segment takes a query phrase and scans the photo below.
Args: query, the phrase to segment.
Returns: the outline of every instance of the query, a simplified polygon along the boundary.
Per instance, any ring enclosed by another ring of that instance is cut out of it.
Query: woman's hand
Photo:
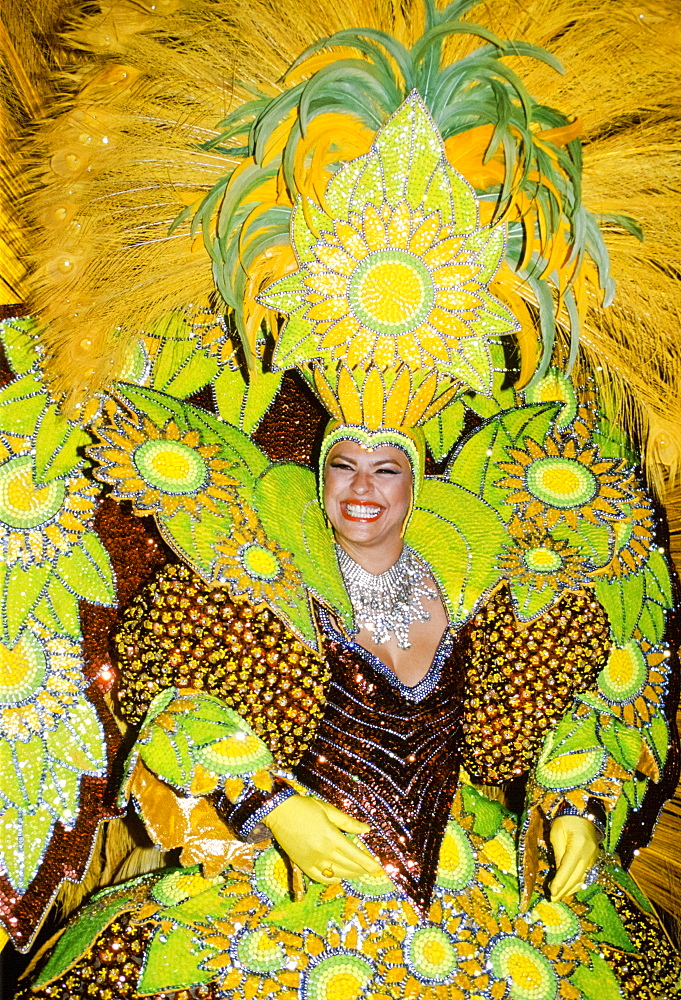
[[[592,822],[580,816],[564,815],[553,820],[551,827],[550,838],[554,853],[557,869],[555,877],[549,887],[552,901],[559,901],[575,892],[582,886],[585,876],[598,857],[600,846],[600,834]]]
[[[381,865],[361,846],[350,841],[341,831],[356,834],[367,833],[371,827],[352,818],[333,806],[314,798],[295,794],[274,808],[263,821],[269,828],[279,844],[292,860],[313,880],[327,884],[337,883],[344,878],[356,878],[366,875],[377,875],[383,871]]]

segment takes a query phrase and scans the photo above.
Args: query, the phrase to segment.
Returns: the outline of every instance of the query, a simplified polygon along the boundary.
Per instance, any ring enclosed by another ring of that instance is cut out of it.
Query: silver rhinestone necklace
[[[336,551],[340,569],[354,612],[356,629],[368,628],[377,644],[386,643],[394,633],[399,647],[405,649],[411,647],[408,638],[410,625],[416,621],[429,621],[430,613],[423,608],[421,598],[437,599],[437,590],[427,581],[429,573],[414,551],[405,544],[398,559],[392,567],[380,574],[372,574],[355,562],[341,546],[336,543]]]

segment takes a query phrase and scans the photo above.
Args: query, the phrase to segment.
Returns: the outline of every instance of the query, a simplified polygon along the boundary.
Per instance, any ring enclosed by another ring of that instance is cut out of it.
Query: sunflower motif
[[[506,240],[504,225],[480,227],[478,206],[473,188],[449,166],[438,129],[417,94],[413,94],[378,132],[370,153],[344,163],[330,180],[324,197],[324,210],[313,203],[299,201],[293,213],[291,231],[299,269],[264,289],[258,297],[259,303],[290,317],[278,340],[274,361],[281,367],[321,358],[326,365],[343,362],[351,369],[370,358],[383,371],[403,363],[413,372],[420,368],[433,368],[459,377],[478,390],[492,379],[487,339],[520,328],[509,309],[489,293],[488,286],[503,260]],[[393,164],[387,176],[385,163]]]
[[[275,541],[267,537],[263,528],[255,516],[244,508],[244,523],[235,525],[229,537],[215,544],[215,548],[218,555],[215,566],[215,577],[221,583],[226,584],[233,596],[246,596],[249,602],[256,607],[283,602],[292,606],[295,601],[304,599],[305,593],[301,574],[295,567],[291,553],[279,547]]]
[[[525,389],[524,396],[527,403],[557,402],[563,404],[555,419],[555,431],[557,438],[569,434],[588,441],[597,425],[599,413],[597,395],[592,385],[584,384],[577,387],[570,377],[556,368],[551,368],[543,378]]]
[[[450,362],[459,340],[483,336],[490,331],[489,299],[479,278],[485,264],[478,259],[480,244],[479,232],[470,237],[455,234],[453,228],[442,224],[440,213],[425,214],[411,210],[405,200],[393,208],[385,201],[378,209],[369,203],[361,214],[350,213],[349,221],[335,220],[332,233],[326,233],[312,248],[313,259],[304,265],[302,277],[306,314],[321,349],[335,359],[345,359],[352,368],[369,354],[379,368],[392,366],[400,360],[413,369]],[[515,329],[515,321],[508,315],[505,330]],[[500,314],[504,311],[500,303],[494,302]],[[499,243],[499,258],[503,250],[503,238]]]
[[[192,330],[198,341],[200,348],[204,349],[208,355],[215,357],[221,366],[235,361],[236,349],[233,339],[234,331],[229,328],[223,316],[206,307],[199,310],[192,320]]]
[[[512,582],[530,586],[539,591],[548,586],[555,590],[571,589],[578,590],[588,581],[590,564],[581,554],[579,549],[570,545],[566,540],[555,539],[547,532],[535,526],[531,526],[517,537],[504,549],[499,558],[499,566],[503,575]]]
[[[613,558],[598,574],[610,579],[618,579],[636,573],[647,561],[654,538],[654,514],[652,506],[637,483],[633,488],[635,493],[632,503],[622,505],[623,519],[614,524],[615,544]]]
[[[183,432],[172,419],[161,430],[146,417],[124,415],[119,409],[114,416],[115,426],[97,424],[95,431],[105,444],[87,449],[88,453],[100,466],[94,470],[95,477],[113,486],[113,495],[120,499],[131,499],[136,514],[158,513],[169,518],[183,509],[196,519],[204,508],[217,515],[224,513],[224,504],[235,504],[237,495],[234,488],[238,481],[224,472],[232,466],[230,462],[219,457],[219,444],[202,445],[200,431],[193,429]]]
[[[21,633],[12,647],[0,643],[0,738],[25,740],[34,735],[43,735],[54,730],[57,724],[68,717],[73,705],[85,687],[80,649],[77,643],[65,636],[57,636],[33,621]]]
[[[562,520],[576,530],[580,517],[596,525],[622,520],[626,517],[625,507],[634,497],[631,473],[621,459],[604,458],[593,443],[581,447],[573,438],[558,442],[549,437],[543,447],[528,437],[525,450],[518,448],[506,449],[514,460],[510,463],[499,462],[499,466],[507,475],[496,484],[512,491],[507,502],[515,506],[517,515],[523,520],[541,522],[543,518],[549,530]]]
[[[78,470],[66,477],[54,479],[44,485],[36,486],[34,480],[34,458],[27,449],[10,455],[0,465],[0,551],[7,566],[19,562],[25,568],[31,564],[50,562],[62,554],[68,553],[88,529],[95,510],[95,502],[99,491]]]

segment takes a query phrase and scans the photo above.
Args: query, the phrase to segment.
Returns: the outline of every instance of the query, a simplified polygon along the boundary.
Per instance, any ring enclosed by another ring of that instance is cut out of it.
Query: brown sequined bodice
[[[352,816],[371,825],[371,832],[364,839],[400,888],[422,907],[427,908],[436,876],[439,851],[457,783],[461,734],[463,679],[458,642],[446,635],[425,678],[412,689],[402,684],[381,661],[333,631],[327,621],[328,638],[324,648],[331,673],[325,710],[315,735],[295,770],[296,777],[307,787]]]

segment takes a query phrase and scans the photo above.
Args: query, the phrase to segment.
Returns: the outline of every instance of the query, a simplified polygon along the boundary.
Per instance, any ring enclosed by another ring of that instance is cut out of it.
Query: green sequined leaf
[[[243,411],[241,426],[245,433],[251,434],[260,422],[274,400],[279,390],[283,376],[283,372],[270,372],[258,373],[252,372],[249,383]]]
[[[474,816],[473,832],[486,840],[493,838],[501,828],[505,812],[503,806],[498,802],[490,799],[468,784],[462,784],[461,792],[465,810]]]
[[[147,951],[143,970],[137,985],[138,992],[145,994],[154,994],[164,991],[174,991],[187,989],[193,985],[198,985],[209,982],[215,975],[214,971],[201,969],[201,963],[216,954],[215,950],[202,945],[197,939],[196,930],[183,927],[160,928],[155,932]]]
[[[6,574],[2,604],[3,617],[6,623],[8,637],[11,644],[15,641],[26,621],[45,589],[46,585],[52,574],[53,568],[50,563],[29,566],[25,569],[17,562]]]
[[[441,163],[444,153],[442,141],[420,99],[414,95],[409,97],[400,108],[379,131],[375,143],[382,165],[386,198],[393,207],[405,198],[414,210],[419,207],[428,183],[437,165]]]
[[[570,977],[570,981],[584,994],[585,1000],[622,1000],[622,994],[618,983],[609,964],[596,953],[590,952],[592,966],[590,967],[585,964],[579,965],[576,970]]]
[[[447,166],[442,162],[435,168],[422,202],[422,209],[425,216],[439,210],[442,224],[447,225],[452,223],[453,219],[452,190]]]
[[[465,410],[463,402],[457,401],[447,406],[422,426],[431,453],[436,462],[442,461],[449,453],[460,437],[465,421]]]
[[[38,804],[45,770],[46,756],[45,744],[39,735],[35,734],[27,741],[17,740],[14,744],[15,759],[19,777],[25,791],[27,804],[31,808],[35,808]]]
[[[259,296],[259,300],[262,304],[287,315],[294,313],[304,305],[304,296],[305,288],[302,271],[296,271],[295,273],[285,276],[267,287],[266,291]]]
[[[633,771],[636,767],[640,758],[643,741],[640,732],[632,730],[615,718],[610,718],[608,724],[599,727],[600,738],[602,743],[617,763],[626,768]]]
[[[119,915],[131,909],[134,904],[131,899],[126,899],[126,895],[135,885],[144,880],[150,881],[150,876],[127,883],[124,892],[118,887],[98,894],[90,905],[80,911],[58,939],[45,964],[40,971],[34,984],[35,988],[45,986],[59,977],[78,961],[99,936]],[[107,902],[108,897],[113,895],[114,899]]]
[[[644,912],[652,915],[655,911],[646,897],[629,873],[618,864],[612,864],[605,861],[604,866],[607,873],[632,899]]]
[[[201,534],[197,545],[192,515],[186,510],[181,510],[171,517],[159,517],[157,523],[164,541],[196,572],[205,579],[211,579],[215,553],[211,544],[208,548],[200,543],[205,540],[209,532],[215,542],[228,531],[231,524],[231,519],[225,523],[211,513],[203,513],[201,520]]]
[[[73,547],[70,553],[61,555],[56,564],[56,572],[62,582],[75,594],[84,599],[96,604],[111,605],[114,597],[113,582],[110,573],[107,580],[100,571],[100,563],[96,560],[99,554],[96,546],[86,541],[88,534],[81,537],[81,545]],[[97,537],[93,533],[88,533],[93,538]],[[97,538],[97,545],[102,548],[101,544]],[[91,558],[90,549],[94,554]]]
[[[80,794],[80,785],[82,773],[71,770],[52,760],[48,764],[46,776],[43,783],[41,795],[42,801],[56,819],[61,821],[66,826],[71,828],[76,820],[78,810]]]
[[[368,155],[363,163],[363,167],[356,181],[349,204],[350,211],[360,213],[370,203],[377,206],[383,202],[385,197],[380,159],[376,156]]]
[[[213,381],[219,369],[219,364],[217,358],[209,356],[202,350],[195,350],[191,355],[175,373],[164,387],[166,392],[180,399],[186,398]]]
[[[47,807],[42,806],[29,813],[11,806],[0,815],[0,859],[13,888],[24,893],[37,873],[54,827],[54,820]]]
[[[219,414],[222,420],[235,426],[241,426],[241,415],[247,386],[240,369],[226,365],[213,383],[213,389]]]
[[[662,553],[658,551],[651,551],[644,571],[646,582],[646,592],[652,600],[658,601],[668,608],[672,607],[673,599],[671,581],[668,565]]]
[[[637,951],[625,929],[615,907],[604,891],[595,894],[590,900],[589,919],[599,925],[600,929],[595,932],[593,936],[596,940],[602,941],[626,952],[632,952]]]
[[[73,638],[81,638],[81,631],[78,598],[66,588],[56,576],[52,576],[48,583],[47,590],[47,597],[50,606],[64,631]]]
[[[157,427],[164,427],[170,420],[174,420],[181,431],[186,431],[188,427],[185,412],[185,406],[179,401],[174,398],[148,388],[129,384],[118,383],[116,392],[137,411],[147,416]]]
[[[432,570],[447,604],[453,624],[465,619],[471,612],[486,590],[495,584],[500,576],[495,562],[507,539],[507,534],[502,520],[494,509],[457,484],[435,479],[425,479],[405,535],[406,542],[415,549]],[[443,524],[447,527],[448,541],[446,547],[442,545]]]
[[[0,794],[8,803],[25,809],[29,804],[24,787],[21,780],[13,750],[13,743],[3,739],[0,743]]]
[[[474,230],[478,224],[478,208],[477,201],[471,187],[453,167],[447,165],[446,169],[449,181],[453,206],[453,218],[452,223],[455,233],[464,234]]]
[[[69,474],[82,460],[81,453],[83,448],[92,443],[89,434],[81,428],[70,423],[63,415],[56,404],[49,404],[42,413],[38,425],[35,447],[36,451],[34,480],[37,485],[47,484],[54,479]]]
[[[554,417],[560,406],[554,403],[544,403],[514,408],[491,419],[466,441],[455,455],[448,473],[450,480],[473,492],[486,501],[506,520],[511,519],[512,507],[506,503],[509,491],[498,487],[497,482],[503,477],[498,463],[509,461],[508,446],[523,446],[526,437],[542,442],[552,426]]]
[[[0,322],[0,337],[10,368],[15,375],[23,375],[35,365],[37,358],[37,349],[38,342],[33,333],[35,326],[34,320],[29,317],[15,317]]]
[[[605,580],[595,582],[594,587],[597,598],[607,613],[614,641],[619,645],[624,646],[631,637],[639,621],[643,607],[644,595],[644,579],[642,574],[634,574],[628,577],[610,582]]]
[[[638,623],[638,627],[645,638],[654,644],[660,643],[664,635],[665,627],[665,612],[656,602],[645,601]]]
[[[272,366],[275,371],[284,370],[321,355],[317,340],[312,333],[312,325],[304,316],[305,311],[301,310],[289,316],[277,342],[273,356]]]
[[[568,753],[592,750],[601,746],[601,742],[596,727],[596,720],[594,715],[589,715],[585,720],[576,723],[569,717],[563,720],[555,732],[551,751],[546,756],[546,760],[552,761],[561,756]]]
[[[519,620],[525,622],[530,621],[540,615],[552,605],[561,594],[547,584],[541,590],[532,584],[523,584],[514,579],[510,579],[510,591],[515,613]]]
[[[193,763],[191,751],[186,735],[180,729],[171,735],[159,725],[152,725],[149,734],[140,740],[136,746],[140,756],[147,767],[163,780],[180,789],[186,789],[190,786],[193,770]]]
[[[659,713],[654,715],[651,721],[649,729],[653,744],[653,749],[661,766],[666,762],[669,750],[669,727],[666,720],[662,714]]]
[[[263,919],[263,924],[271,924],[293,933],[302,933],[306,928],[319,935],[326,935],[330,923],[341,923],[345,903],[343,897],[320,902],[320,898],[326,887],[316,883],[310,883],[305,897],[299,902],[287,901],[273,908]]]
[[[54,743],[50,742],[51,733],[45,735],[49,748],[54,757],[66,765],[92,773],[102,773],[106,763],[105,737],[101,722],[94,707],[84,696],[80,696],[75,704],[71,706],[68,716],[54,733],[59,733],[62,728],[66,729]]]
[[[39,417],[48,399],[42,383],[34,374],[28,373],[16,379],[0,391],[0,431],[16,435],[32,435]]]
[[[608,525],[595,525],[579,517],[577,529],[572,529],[563,521],[551,528],[551,534],[554,538],[567,541],[569,545],[578,549],[582,555],[590,560],[596,569],[607,564],[613,556],[615,538],[614,533]]]
[[[305,585],[347,622],[352,622],[351,606],[340,575],[334,549],[332,533],[326,523],[317,498],[316,478],[310,470],[291,463],[271,466],[256,484],[256,500],[258,512],[267,534],[293,555],[295,565],[301,572]],[[305,616],[304,624],[306,641],[315,643],[315,633],[306,596],[301,595],[300,607]],[[291,610],[281,601],[281,609],[284,617],[291,618]],[[281,517],[282,497],[286,497],[287,518]]]

